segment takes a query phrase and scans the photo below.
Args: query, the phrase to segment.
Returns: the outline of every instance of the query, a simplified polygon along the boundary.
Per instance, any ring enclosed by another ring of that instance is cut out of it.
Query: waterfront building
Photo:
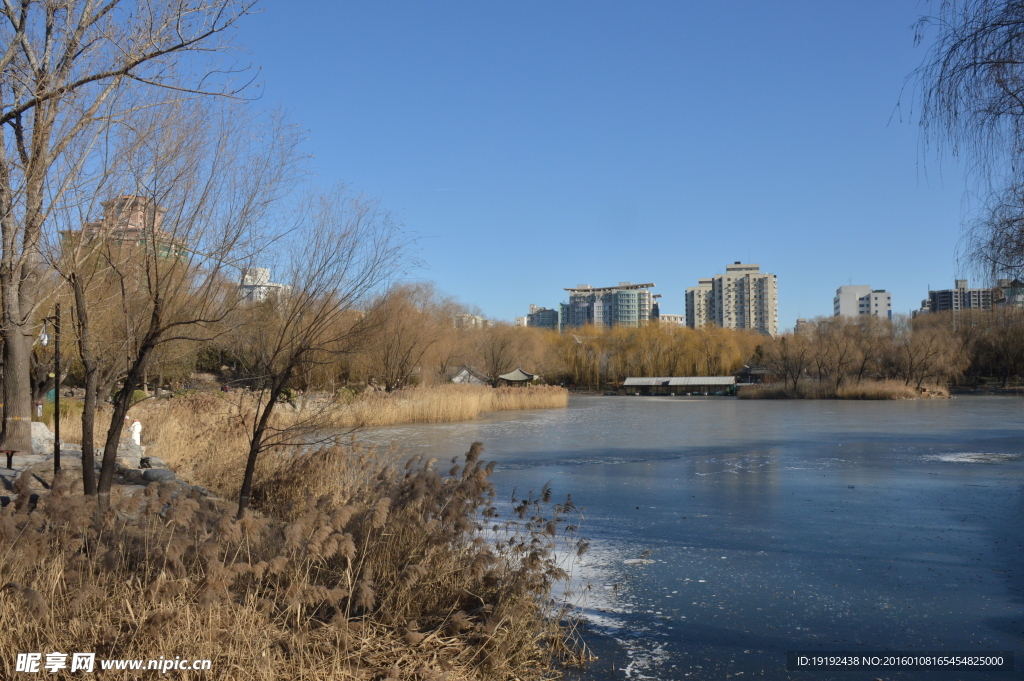
[[[627,395],[684,395],[697,394],[704,395],[715,394],[719,395],[730,394],[735,394],[737,381],[735,376],[704,376],[700,377],[627,377],[622,385]]]
[[[568,303],[561,303],[559,313],[559,330],[590,325],[601,327],[628,326],[640,326],[657,317],[657,304],[649,289],[655,287],[654,283],[636,284],[621,281],[618,286],[596,288],[586,284],[566,289],[570,294]]]
[[[526,326],[556,330],[560,329],[560,311],[552,309],[540,307],[531,303],[529,313],[526,317]]]
[[[707,279],[700,279],[697,287],[687,288],[687,321],[691,328],[700,328],[712,323],[723,328],[754,330],[765,335],[776,336],[778,331],[777,275],[761,272],[759,264],[745,264],[737,261],[726,266],[726,272]]]
[[[838,288],[834,300],[834,316],[842,316],[854,318],[864,315],[879,317],[891,320],[892,316],[891,301],[891,294],[885,290],[873,289],[868,285],[846,285]]]

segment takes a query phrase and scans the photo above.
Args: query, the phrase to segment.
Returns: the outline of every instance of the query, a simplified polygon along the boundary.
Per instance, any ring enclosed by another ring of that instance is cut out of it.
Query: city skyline
[[[323,183],[344,180],[393,209],[418,239],[424,269],[413,273],[497,319],[512,321],[531,302],[554,306],[550,293],[571,282],[657,281],[668,313],[683,313],[685,290],[696,276],[710,276],[706,263],[763,262],[780,278],[780,326],[831,312],[831,292],[840,284],[872,281],[892,292],[895,313],[914,310],[928,290],[966,276],[955,259],[965,205],[962,166],[924,149],[911,108],[913,83],[906,80],[923,58],[928,41],[915,48],[913,25],[925,8],[873,0],[854,5],[762,5],[742,2],[637,6],[607,2],[478,6],[464,1],[435,6],[407,2],[270,5],[238,32],[254,64],[260,65],[261,106],[271,111],[281,106],[308,131],[305,146]],[[492,257],[507,257],[511,249],[521,261],[516,267],[493,267]],[[851,235],[874,248],[835,248]]]

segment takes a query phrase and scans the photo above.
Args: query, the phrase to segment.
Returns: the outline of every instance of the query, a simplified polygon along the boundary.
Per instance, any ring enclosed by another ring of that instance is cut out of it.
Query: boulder
[[[165,469],[145,469],[142,473],[142,479],[147,482],[168,483],[172,483],[176,481],[176,476],[173,471]]]
[[[118,455],[140,458],[145,456],[145,448],[137,444],[130,438],[122,438],[119,443],[118,448]]]
[[[31,422],[31,438],[33,454],[41,454],[52,453],[54,445],[55,436],[47,427],[44,423],[38,422]]]
[[[141,457],[140,463],[142,469],[167,469],[168,467],[166,463],[161,458],[152,456]]]
[[[135,457],[126,457],[118,456],[115,462],[115,470],[121,472],[133,469],[137,469],[141,468],[141,462],[139,458]]]
[[[14,488],[19,491],[26,490],[38,492],[50,489],[53,485],[54,475],[52,460],[48,460],[28,467],[19,472],[15,479]],[[71,486],[80,488],[82,477],[81,461],[77,459],[77,465],[65,465],[63,461],[61,473],[65,476]]]

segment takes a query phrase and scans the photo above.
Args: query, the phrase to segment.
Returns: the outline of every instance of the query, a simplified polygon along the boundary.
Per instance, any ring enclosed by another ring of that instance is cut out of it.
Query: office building
[[[759,264],[745,264],[737,261],[726,267],[726,272],[707,279],[700,279],[697,287],[687,288],[687,322],[694,328],[702,328],[710,323],[724,328],[753,330],[763,334],[774,336],[778,333],[777,277],[773,274],[761,272]]]
[[[560,329],[591,325],[602,327],[627,326],[639,326],[657,318],[657,304],[649,289],[655,287],[654,283],[636,284],[621,281],[618,286],[594,288],[586,284],[564,289],[570,293],[569,302],[560,304]]]
[[[892,316],[891,301],[891,294],[885,290],[873,289],[868,285],[846,285],[838,288],[834,300],[834,316],[841,316],[855,318],[864,315],[868,315],[891,320]]]

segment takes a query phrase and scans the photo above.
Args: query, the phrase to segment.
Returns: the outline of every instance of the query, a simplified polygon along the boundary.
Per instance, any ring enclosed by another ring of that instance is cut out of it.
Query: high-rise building
[[[693,320],[692,328],[699,328],[712,323],[724,328],[754,330],[766,335],[778,335],[778,323],[777,277],[773,274],[761,272],[759,264],[745,264],[737,261],[726,267],[726,272],[707,279],[700,279],[698,286],[687,289],[687,321]]]
[[[596,288],[585,284],[565,289],[570,293],[569,302],[560,304],[560,329],[590,325],[602,327],[627,326],[638,326],[657,318],[657,306],[649,289],[655,287],[654,283],[636,284],[621,281],[618,286]]]
[[[834,300],[834,316],[843,316],[856,318],[861,315],[869,315],[888,319],[892,319],[891,294],[884,290],[873,289],[868,285],[846,285],[838,288]]]
[[[686,313],[686,325],[691,328],[699,329],[714,321],[713,314],[713,301],[712,278],[698,279],[698,286],[687,288],[685,305]]]
[[[559,311],[552,309],[540,307],[531,303],[529,314],[525,317],[526,321],[525,326],[551,329],[555,330],[559,330]]]
[[[970,289],[968,279],[956,279],[954,289],[929,291],[929,299],[928,311],[934,313],[949,311],[957,311],[968,309],[992,310],[992,290],[987,288],[979,289]]]

